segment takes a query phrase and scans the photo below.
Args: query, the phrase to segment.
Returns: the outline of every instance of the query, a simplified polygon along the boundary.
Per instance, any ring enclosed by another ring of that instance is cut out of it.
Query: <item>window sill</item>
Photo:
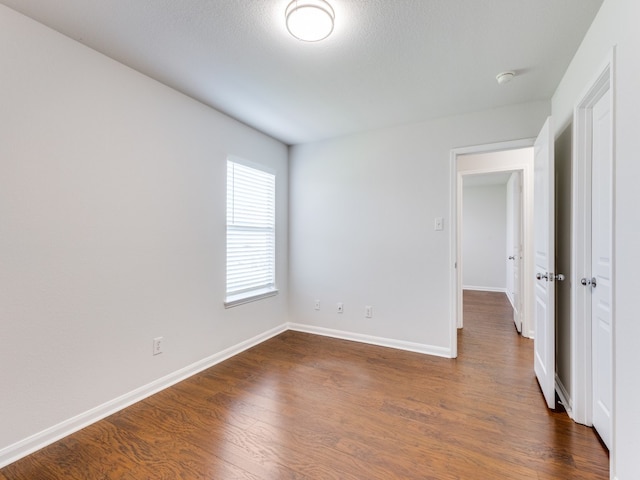
[[[225,308],[231,308],[240,305],[256,301],[273,296],[278,295],[278,290],[274,288],[267,288],[263,289],[257,290],[251,292],[247,292],[239,294],[233,295],[227,297],[224,303]]]

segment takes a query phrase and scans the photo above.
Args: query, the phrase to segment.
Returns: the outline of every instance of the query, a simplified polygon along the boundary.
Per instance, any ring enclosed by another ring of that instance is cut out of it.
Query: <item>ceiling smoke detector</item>
[[[496,77],[496,79],[499,85],[502,85],[507,83],[511,81],[515,76],[515,72],[511,71],[500,72]]]

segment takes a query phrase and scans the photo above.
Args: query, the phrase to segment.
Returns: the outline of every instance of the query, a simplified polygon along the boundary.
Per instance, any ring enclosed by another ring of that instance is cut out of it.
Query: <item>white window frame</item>
[[[276,194],[276,175],[272,170],[236,157],[228,157],[227,162],[226,229],[226,286],[225,307],[228,308],[272,296],[277,294],[275,250],[276,232],[275,198]],[[266,203],[254,202],[261,197],[266,198]]]

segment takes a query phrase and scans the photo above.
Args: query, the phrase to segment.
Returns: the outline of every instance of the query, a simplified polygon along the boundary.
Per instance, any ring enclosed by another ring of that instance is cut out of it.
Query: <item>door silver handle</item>
[[[581,279],[581,284],[585,286],[591,285],[594,289],[597,285],[597,282],[595,277],[590,278],[592,279],[584,278]]]
[[[536,273],[536,278],[537,280],[541,280],[543,279],[548,281],[548,274],[545,273],[544,275],[540,273]]]
[[[565,275],[563,274],[555,274],[554,277],[555,280],[558,281],[564,281],[565,279]]]
[[[508,259],[510,260],[514,260],[515,258],[515,256],[509,256]]]

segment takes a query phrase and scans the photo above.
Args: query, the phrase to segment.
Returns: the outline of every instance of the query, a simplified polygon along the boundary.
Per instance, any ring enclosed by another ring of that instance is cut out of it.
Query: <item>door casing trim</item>
[[[571,299],[572,354],[571,358],[572,380],[572,417],[576,422],[587,425],[592,425],[593,414],[592,369],[591,301],[586,288],[578,288],[581,278],[590,274],[591,258],[591,219],[592,125],[591,116],[593,107],[606,93],[610,91],[611,111],[611,157],[612,161],[611,192],[615,191],[615,46],[610,52],[601,68],[574,108],[572,173],[572,257],[571,280],[573,288]],[[615,422],[613,418],[615,414],[615,355],[612,355],[612,383],[613,388],[612,421],[612,457],[611,466],[615,464],[613,457],[615,453]],[[615,196],[612,192],[611,204],[612,224],[611,238],[612,252],[612,278],[615,279]],[[612,282],[611,322],[612,326],[612,354],[615,353],[615,283]]]
[[[451,149],[450,156],[450,189],[451,193],[450,204],[451,231],[450,244],[450,333],[449,346],[452,358],[457,358],[457,329],[462,326],[462,286],[461,269],[456,267],[461,256],[461,238],[459,225],[463,175],[522,170],[523,195],[522,199],[523,245],[523,262],[521,274],[523,278],[522,305],[522,315],[523,335],[532,337],[532,288],[533,264],[531,252],[533,247],[532,231],[533,173],[533,164],[510,165],[503,168],[496,167],[471,170],[467,169],[463,172],[459,171],[458,164],[458,157],[462,155],[477,154],[514,150],[532,147],[536,138],[527,138],[510,141]]]

